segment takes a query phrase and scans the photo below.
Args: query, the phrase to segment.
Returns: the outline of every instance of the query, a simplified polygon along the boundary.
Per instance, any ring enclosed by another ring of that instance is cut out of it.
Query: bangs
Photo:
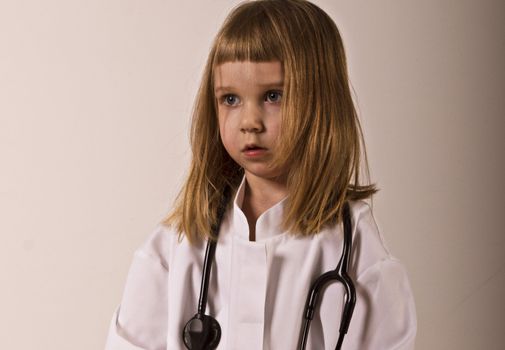
[[[217,37],[215,45],[214,65],[218,65],[226,62],[235,61],[250,61],[257,62],[277,60],[283,62],[282,45],[281,37],[276,29],[266,9],[261,6],[248,6],[247,5],[240,7],[231,13]]]

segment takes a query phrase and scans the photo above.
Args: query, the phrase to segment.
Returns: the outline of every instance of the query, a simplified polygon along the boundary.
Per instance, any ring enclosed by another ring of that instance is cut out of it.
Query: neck
[[[249,237],[251,242],[255,240],[255,228],[258,217],[264,212],[286,197],[288,193],[285,179],[278,178],[270,179],[259,178],[249,174],[246,174],[246,179],[244,197],[242,207],[242,209],[248,221],[250,232]]]

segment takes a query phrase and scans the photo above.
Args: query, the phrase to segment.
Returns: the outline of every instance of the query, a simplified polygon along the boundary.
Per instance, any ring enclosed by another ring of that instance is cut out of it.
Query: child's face
[[[267,166],[267,161],[272,159],[275,149],[275,143],[280,133],[281,115],[281,105],[283,82],[283,73],[281,63],[277,61],[269,62],[234,61],[221,64],[215,68],[214,90],[217,101],[220,133],[223,144],[229,154],[245,171],[246,177],[254,176],[271,179],[282,174],[281,170],[274,170]]]

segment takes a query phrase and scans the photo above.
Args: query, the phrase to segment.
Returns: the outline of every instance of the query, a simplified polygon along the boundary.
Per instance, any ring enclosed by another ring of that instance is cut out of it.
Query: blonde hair
[[[236,191],[244,174],[243,169],[233,161],[224,148],[220,137],[214,89],[214,67],[229,61],[281,61],[284,73],[281,131],[272,166],[288,164],[287,185],[289,195],[284,206],[283,228],[295,234],[308,235],[319,232],[324,226],[338,223],[344,201],[369,198],[378,191],[374,184],[360,185],[360,159],[363,151],[366,174],[369,179],[368,167],[362,131],[351,94],[343,43],[335,23],[323,10],[308,1],[296,0],[260,0],[242,3],[229,14],[212,45],[194,106],[190,136],[193,157],[186,181],[178,196],[173,210],[162,222],[173,227],[193,244],[198,239],[213,238],[210,228],[217,223],[217,210],[226,188]]]

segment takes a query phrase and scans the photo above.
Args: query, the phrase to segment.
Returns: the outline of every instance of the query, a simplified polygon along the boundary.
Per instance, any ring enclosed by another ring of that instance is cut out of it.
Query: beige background
[[[212,36],[235,1],[136,1],[0,0],[0,349],[102,349],[113,310],[119,302],[133,252],[167,212],[183,179],[190,155],[187,137],[189,112]],[[374,199],[375,215],[392,251],[407,266],[416,299],[419,323],[417,349],[503,349],[505,345],[505,262],[504,211],[505,6],[502,1],[481,0],[373,1],[319,1],[315,2],[332,15],[341,30],[348,53],[351,76],[365,130],[372,176],[382,190]]]

